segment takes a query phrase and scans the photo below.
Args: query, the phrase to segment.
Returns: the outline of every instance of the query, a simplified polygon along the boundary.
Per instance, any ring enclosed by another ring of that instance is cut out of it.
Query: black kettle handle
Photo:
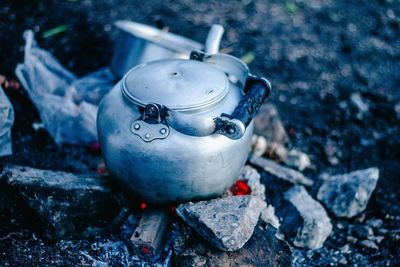
[[[271,87],[270,83],[266,78],[249,75],[246,81],[244,89],[245,94],[244,98],[240,101],[231,115],[226,114],[222,114],[221,116],[214,119],[216,124],[216,133],[222,134],[230,138],[235,140],[240,139],[243,135],[247,127],[251,122],[254,117],[257,113],[266,98],[267,98],[271,91]]]

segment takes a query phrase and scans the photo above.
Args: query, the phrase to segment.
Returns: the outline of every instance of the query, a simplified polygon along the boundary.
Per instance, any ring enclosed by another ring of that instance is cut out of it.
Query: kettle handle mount
[[[271,86],[268,80],[264,78],[248,75],[244,89],[245,95],[231,114],[223,114],[214,118],[199,118],[169,109],[165,106],[154,103],[148,104],[144,109],[144,114],[152,114],[144,116],[143,120],[147,121],[152,118],[153,123],[164,123],[181,133],[193,136],[205,136],[215,134],[220,134],[234,140],[240,139],[244,134],[248,125],[249,125],[264,101],[271,91]],[[158,139],[164,139],[167,135],[164,131],[164,137]]]

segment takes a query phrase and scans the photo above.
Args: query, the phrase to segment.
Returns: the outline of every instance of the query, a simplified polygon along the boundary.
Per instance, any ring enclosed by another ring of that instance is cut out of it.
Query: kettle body
[[[237,75],[230,77],[223,63],[217,66],[211,63],[194,60],[168,59],[140,65],[128,72],[123,78],[103,99],[99,106],[97,123],[99,138],[105,163],[110,174],[128,187],[135,196],[147,202],[167,204],[215,197],[225,192],[238,177],[246,161],[250,148],[253,126],[251,118],[247,118],[247,122],[243,124],[239,121],[248,115],[253,117],[255,103],[261,104],[268,93],[264,93],[263,97],[247,105],[244,89],[244,82],[248,77],[247,66],[243,65],[238,69],[230,69]],[[234,114],[236,110],[237,117],[221,116],[221,114]],[[264,84],[259,83],[260,87],[270,88]],[[240,104],[246,108],[238,111]],[[240,78],[238,73],[244,74]]]

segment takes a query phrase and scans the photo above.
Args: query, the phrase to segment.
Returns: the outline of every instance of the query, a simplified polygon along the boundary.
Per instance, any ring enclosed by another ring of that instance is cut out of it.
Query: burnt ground
[[[320,173],[343,173],[376,165],[382,171],[379,183],[364,214],[358,218],[340,221],[344,226],[373,218],[381,218],[387,232],[377,251],[351,245],[355,252],[348,259],[348,264],[369,265],[399,265],[400,189],[400,4],[398,0],[322,1],[313,0],[295,1],[201,1],[188,0],[174,1],[89,0],[81,1],[5,1],[0,3],[0,73],[12,77],[16,64],[22,61],[23,42],[22,32],[29,28],[36,31],[38,43],[50,51],[68,68],[77,74],[82,75],[107,65],[112,54],[112,44],[116,34],[111,24],[117,19],[129,19],[159,27],[168,26],[171,31],[202,42],[206,37],[208,29],[212,23],[221,23],[226,29],[222,46],[238,57],[250,52],[257,56],[249,66],[253,72],[264,75],[271,80],[274,90],[269,100],[276,104],[291,139],[291,145],[308,152],[316,168],[306,174],[314,178]],[[76,173],[96,171],[99,156],[91,151],[89,147],[56,146],[46,132],[33,130],[32,123],[40,121],[38,114],[23,90],[6,92],[14,105],[16,118],[13,130],[14,156],[2,159],[2,163],[13,163],[49,169],[71,171]],[[0,217],[0,237],[16,231],[22,234],[0,241],[0,264],[22,265],[35,264],[35,257],[40,255],[48,265],[56,264],[75,265],[81,263],[80,255],[63,252],[65,245],[53,244],[38,246],[36,238],[32,233],[32,222],[24,221],[15,212],[1,212]],[[345,230],[336,228],[328,241],[325,249],[312,254],[304,252],[306,265],[329,265],[329,258],[325,254],[345,244]],[[61,25],[66,25],[68,30],[50,37],[43,37],[43,32]],[[351,97],[357,93],[368,107],[367,111],[361,112]],[[11,206],[16,203],[5,203]]]

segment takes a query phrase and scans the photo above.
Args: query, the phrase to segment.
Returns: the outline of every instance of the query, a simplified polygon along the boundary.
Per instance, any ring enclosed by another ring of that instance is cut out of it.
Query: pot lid
[[[224,72],[206,63],[194,60],[172,59],[151,62],[135,67],[124,76],[122,83],[122,90],[124,95],[132,102],[140,106],[145,106],[150,103],[155,103],[163,105],[171,109],[179,111],[185,111],[201,109],[214,105],[223,99],[226,95],[228,91],[229,82]]]
[[[203,50],[203,45],[197,42],[179,35],[174,34],[170,32],[165,31],[146,25],[126,20],[120,20],[115,22],[115,26],[121,30],[127,33],[149,41],[172,50],[180,52],[185,52],[193,50]]]

